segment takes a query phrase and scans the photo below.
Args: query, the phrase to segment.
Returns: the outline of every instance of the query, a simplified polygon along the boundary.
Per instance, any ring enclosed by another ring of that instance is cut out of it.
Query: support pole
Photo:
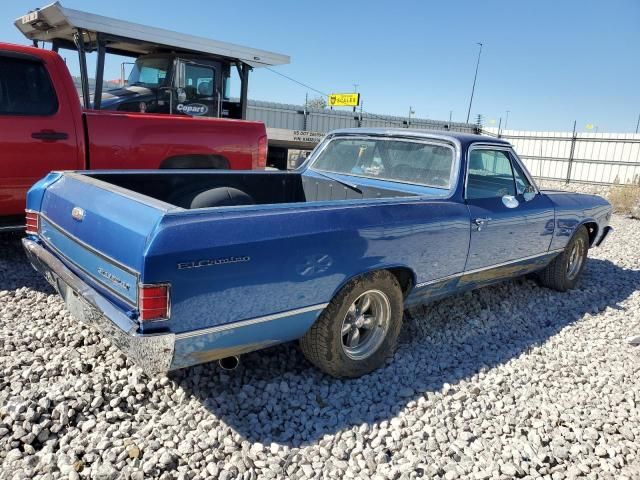
[[[100,32],[97,35],[97,58],[95,79],[96,83],[94,94],[94,103],[93,108],[96,110],[100,110],[103,85],[104,69],[105,55],[106,43]]]
[[[566,180],[566,184],[569,184],[571,179],[571,173],[574,154],[576,139],[576,121],[574,120],[573,132],[572,137],[570,151],[569,155],[567,173]]]
[[[85,47],[83,37],[84,30],[78,29],[74,35],[74,41],[78,50],[80,71],[81,76],[82,92],[83,104],[84,108],[88,109],[90,105],[90,101],[88,77],[86,59]]]
[[[241,93],[240,97],[241,105],[241,119],[246,119],[247,115],[248,97],[248,86],[249,72],[251,68],[248,64],[242,64],[241,73]]]

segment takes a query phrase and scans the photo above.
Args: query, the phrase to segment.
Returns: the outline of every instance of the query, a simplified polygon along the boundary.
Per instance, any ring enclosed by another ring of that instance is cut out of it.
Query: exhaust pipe
[[[223,358],[217,361],[220,368],[226,371],[230,371],[235,370],[238,366],[240,361],[239,356],[231,356]]]

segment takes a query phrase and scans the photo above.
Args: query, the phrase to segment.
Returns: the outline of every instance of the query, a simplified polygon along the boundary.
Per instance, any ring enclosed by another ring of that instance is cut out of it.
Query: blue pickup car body
[[[138,175],[171,176],[177,172],[67,172],[50,174],[29,190],[27,209],[40,214],[39,232],[25,238],[25,247],[34,266],[46,275],[68,302],[82,296],[81,311],[76,301],[71,311],[114,337],[116,344],[150,372],[172,370],[301,338],[347,281],[368,272],[385,269],[394,273],[402,285],[407,306],[538,270],[560,253],[580,224],[588,227],[591,245],[600,243],[609,231],[610,205],[601,197],[561,192],[540,192],[512,209],[488,199],[471,202],[464,199],[468,151],[485,146],[510,150],[510,145],[498,139],[472,135],[386,130],[342,130],[329,135],[316,151],[333,138],[352,135],[382,136],[443,142],[456,152],[449,190],[334,173],[329,176],[312,168],[314,155],[295,172],[224,172],[228,182],[265,182],[270,175],[283,187],[277,195],[286,196],[291,182],[301,182],[307,200],[211,208],[186,209],[121,186]],[[137,284],[170,283],[170,318],[148,324],[137,322]],[[180,175],[194,179],[221,173],[182,171]],[[84,211],[81,222],[70,214],[78,206]],[[475,226],[475,218],[491,219],[485,228]]]

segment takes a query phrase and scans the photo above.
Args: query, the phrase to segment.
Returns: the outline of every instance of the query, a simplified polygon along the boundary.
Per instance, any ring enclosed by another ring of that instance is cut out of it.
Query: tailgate
[[[74,173],[64,173],[60,179],[47,188],[42,199],[40,225],[40,236],[45,243],[68,263],[80,270],[128,304],[135,305],[137,301],[137,286],[143,263],[143,258],[148,238],[166,210],[163,204],[135,193],[83,175]]]

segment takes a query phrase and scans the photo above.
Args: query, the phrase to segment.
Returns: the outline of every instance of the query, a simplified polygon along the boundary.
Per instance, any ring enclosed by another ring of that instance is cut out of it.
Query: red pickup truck
[[[77,91],[63,59],[56,52],[32,47],[0,43],[0,230],[20,228],[24,225],[24,209],[26,192],[33,183],[52,170],[191,168],[257,169],[265,167],[267,148],[266,128],[263,123],[238,120],[123,112],[86,110],[81,107]]]

